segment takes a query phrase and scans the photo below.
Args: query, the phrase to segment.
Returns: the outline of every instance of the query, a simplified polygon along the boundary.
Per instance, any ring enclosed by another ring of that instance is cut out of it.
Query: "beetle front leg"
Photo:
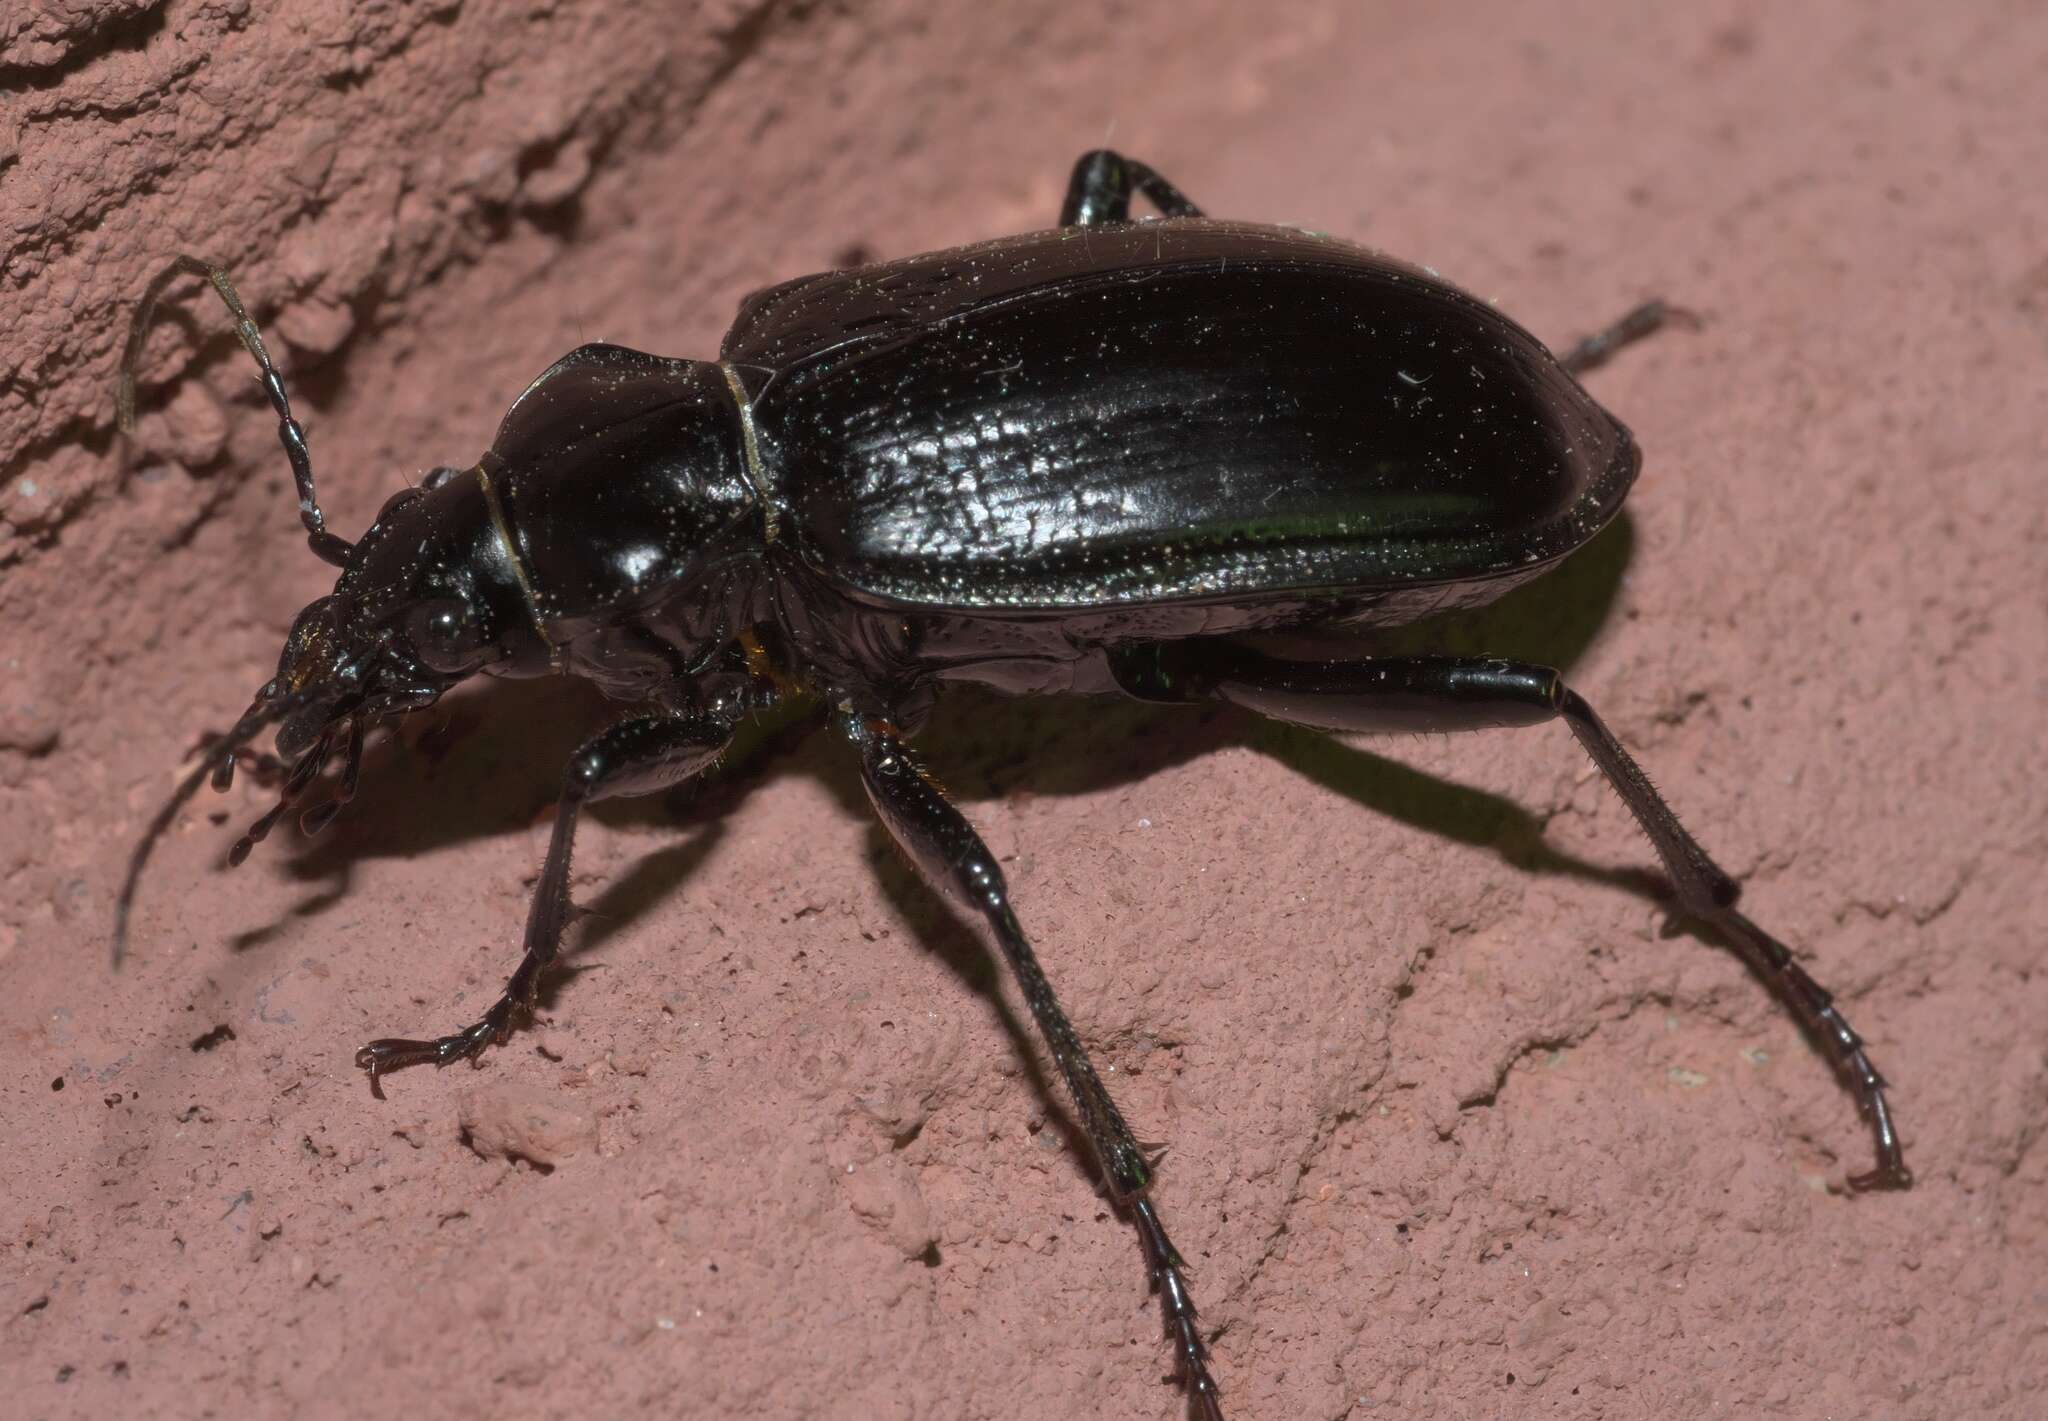
[[[1142,193],[1167,217],[1202,217],[1205,213],[1149,166],[1108,149],[1100,149],[1085,153],[1076,163],[1058,223],[1061,227],[1130,221],[1129,210],[1133,193]]]
[[[1144,1152],[1118,1111],[1059,1002],[1011,908],[1004,878],[995,858],[965,818],[909,758],[894,728],[843,713],[836,722],[860,754],[864,787],[879,818],[925,880],[983,917],[1018,983],[1070,1095],[1117,1204],[1134,1217],[1190,1399],[1206,1421],[1223,1421],[1216,1385],[1208,1370],[1194,1305],[1184,1279],[1185,1262],[1174,1249],[1147,1194],[1152,1174]]]
[[[1909,1187],[1911,1180],[1878,1072],[1869,1059],[1862,1039],[1786,947],[1734,908],[1741,889],[1686,830],[1632,757],[1579,695],[1552,668],[1497,659],[1433,657],[1297,662],[1262,657],[1236,647],[1183,645],[1142,648],[1118,655],[1114,670],[1128,693],[1150,701],[1222,700],[1289,722],[1340,732],[1436,732],[1532,725],[1561,717],[1635,817],[1654,847],[1686,913],[1718,929],[1783,1001],[1855,1095],[1874,1132],[1876,1167],[1847,1180],[1853,1190]]]
[[[480,1020],[457,1032],[432,1040],[378,1039],[359,1049],[355,1063],[369,1074],[372,1090],[381,1097],[381,1074],[413,1064],[445,1065],[462,1058],[476,1058],[486,1046],[503,1042],[517,1023],[532,1013],[542,975],[558,954],[569,911],[569,875],[575,830],[583,806],[601,799],[659,792],[710,767],[734,735],[734,722],[716,714],[637,718],[615,725],[583,744],[570,761],[548,851],[527,918],[524,958],[501,996]]]

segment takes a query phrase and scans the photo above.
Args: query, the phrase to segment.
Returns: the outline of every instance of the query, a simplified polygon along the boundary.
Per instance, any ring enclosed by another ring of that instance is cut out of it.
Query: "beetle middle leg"
[[[1115,672],[1126,692],[1144,701],[1224,701],[1285,721],[1338,732],[1446,731],[1525,726],[1562,718],[1649,837],[1686,913],[1718,930],[1785,1004],[1853,1092],[1874,1133],[1876,1167],[1847,1180],[1853,1190],[1908,1187],[1911,1181],[1879,1075],[1856,1032],[1786,947],[1734,908],[1741,889],[1686,830],[1636,762],[1580,696],[1551,668],[1497,658],[1415,657],[1286,662],[1231,646],[1211,643],[1146,647],[1117,654]]]
[[[381,1095],[378,1080],[385,1071],[428,1062],[440,1065],[478,1056],[485,1047],[502,1042],[519,1020],[531,1014],[542,975],[558,954],[569,911],[569,877],[574,834],[583,806],[598,800],[659,792],[703,771],[734,737],[735,721],[724,714],[702,713],[671,717],[641,717],[617,724],[588,741],[571,757],[547,855],[527,918],[524,957],[498,1001],[476,1023],[434,1040],[380,1039],[361,1047],[354,1061],[369,1074],[373,1091]]]
[[[1085,153],[1075,165],[1059,220],[1060,227],[1128,221],[1132,196],[1142,193],[1167,217],[1200,217],[1205,214],[1179,190],[1150,167],[1111,150],[1101,149]]]
[[[1153,1286],[1159,1291],[1166,1324],[1175,1345],[1184,1386],[1205,1421],[1223,1421],[1215,1384],[1206,1367],[1207,1354],[1183,1272],[1186,1266],[1170,1242],[1148,1194],[1152,1176],[1145,1152],[1118,1111],[1057,999],[1013,911],[1001,867],[974,829],[909,757],[892,726],[842,713],[835,722],[860,753],[863,785],[879,818],[925,880],[983,917],[1018,984],[1065,1083],[1118,1206],[1129,1211],[1138,1228]]]

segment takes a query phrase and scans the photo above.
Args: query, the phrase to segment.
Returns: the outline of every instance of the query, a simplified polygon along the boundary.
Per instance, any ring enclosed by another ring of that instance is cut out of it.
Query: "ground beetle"
[[[985,920],[1045,1039],[1117,1203],[1137,1228],[1191,1405],[1210,1421],[1222,1416],[1180,1261],[1149,1198],[1150,1168],[1028,945],[993,854],[904,747],[946,682],[974,682],[1012,693],[1115,694],[1157,704],[1228,704],[1327,731],[1449,731],[1564,721],[1644,828],[1689,915],[1718,931],[1775,990],[1853,1090],[1875,1133],[1877,1164],[1854,1188],[1910,1183],[1879,1079],[1856,1034],[1786,948],[1734,909],[1739,889],[1691,837],[1592,709],[1548,667],[1494,658],[1365,655],[1363,633],[1486,602],[1553,567],[1612,519],[1640,466],[1634,439],[1574,378],[1666,314],[1651,304],[1560,358],[1492,308],[1414,266],[1296,229],[1213,221],[1146,165],[1100,150],[1078,161],[1057,229],[788,281],[746,300],[716,362],[674,359],[593,343],[562,357],[518,396],[482,459],[397,493],[354,545],[324,528],[303,435],[259,335],[222,271],[187,256],[158,277],[135,316],[120,405],[132,424],[132,374],[157,296],[182,273],[206,277],[229,306],[278,416],[312,550],[342,574],[292,625],[276,677],[205,754],[137,846],[118,906],[116,953],[148,850],[204,779],[226,788],[238,763],[265,763],[284,783],[279,800],[232,848],[237,864],[340,754],[339,790],[301,819],[315,833],[354,792],[368,730],[428,705],[470,674],[582,676],[637,711],[584,743],[570,762],[518,969],[483,1019],[438,1040],[377,1039],[355,1057],[367,1074],[476,1056],[527,1016],[564,931],[573,833],[586,803],[673,787],[711,766],[745,718],[810,695],[854,757],[877,815],[923,876]],[[1272,629],[1312,630],[1331,650],[1318,660],[1277,659],[1248,640]],[[1165,216],[1130,220],[1140,193]],[[251,747],[273,725],[279,760]]]

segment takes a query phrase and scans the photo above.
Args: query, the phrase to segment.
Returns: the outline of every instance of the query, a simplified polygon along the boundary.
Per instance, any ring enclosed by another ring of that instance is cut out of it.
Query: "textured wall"
[[[114,365],[135,295],[175,249],[230,264],[286,365],[334,525],[346,535],[418,470],[472,458],[523,381],[582,338],[708,353],[745,289],[866,252],[890,255],[1049,222],[1073,154],[1112,137],[1222,214],[1303,222],[1427,261],[1560,343],[1654,292],[1704,315],[1592,379],[1649,450],[1627,517],[1575,563],[1444,641],[1561,661],[1866,1034],[1889,1076],[1919,1185],[1907,1195],[1843,1196],[1869,1146],[1846,1098],[1758,984],[1692,932],[1665,933],[1642,841],[1562,730],[1350,745],[1243,720],[965,698],[940,712],[926,752],[1001,854],[1047,964],[1143,1135],[1170,1143],[1156,1197],[1194,1271],[1233,1417],[2025,1416],[2048,1382],[2048,945],[2042,743],[2048,430],[2048,25],[2034,4],[1539,5],[785,4],[52,0],[0,15],[0,1381],[23,1414],[337,1414],[990,1417],[1179,1415],[1131,1234],[1110,1214],[1033,1067],[1023,1011],[869,827],[849,770],[821,739],[676,819],[655,803],[605,808],[588,827],[575,892],[592,909],[539,1027],[471,1072],[406,1072],[373,1102],[349,1060],[360,1040],[465,1021],[510,970],[563,756],[604,710],[566,687],[494,687],[372,757],[362,799],[316,847],[282,836],[232,877],[219,856],[264,798],[246,785],[183,816],[146,880],[130,967],[105,969],[109,908],[128,851],[198,731],[223,724],[268,674],[292,610],[322,591],[246,361],[209,303],[170,310],[149,341],[139,448],[124,483],[110,425]],[[553,1172],[502,1158],[507,1122],[540,1117]]]

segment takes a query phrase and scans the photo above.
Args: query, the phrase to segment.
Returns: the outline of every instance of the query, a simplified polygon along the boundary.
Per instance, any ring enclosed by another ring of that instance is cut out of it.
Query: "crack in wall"
[[[55,87],[115,51],[139,49],[164,28],[167,0],[99,0],[105,9],[98,13],[88,12],[69,25],[62,11],[35,7],[0,21],[0,55],[13,56],[0,65],[0,96]]]

